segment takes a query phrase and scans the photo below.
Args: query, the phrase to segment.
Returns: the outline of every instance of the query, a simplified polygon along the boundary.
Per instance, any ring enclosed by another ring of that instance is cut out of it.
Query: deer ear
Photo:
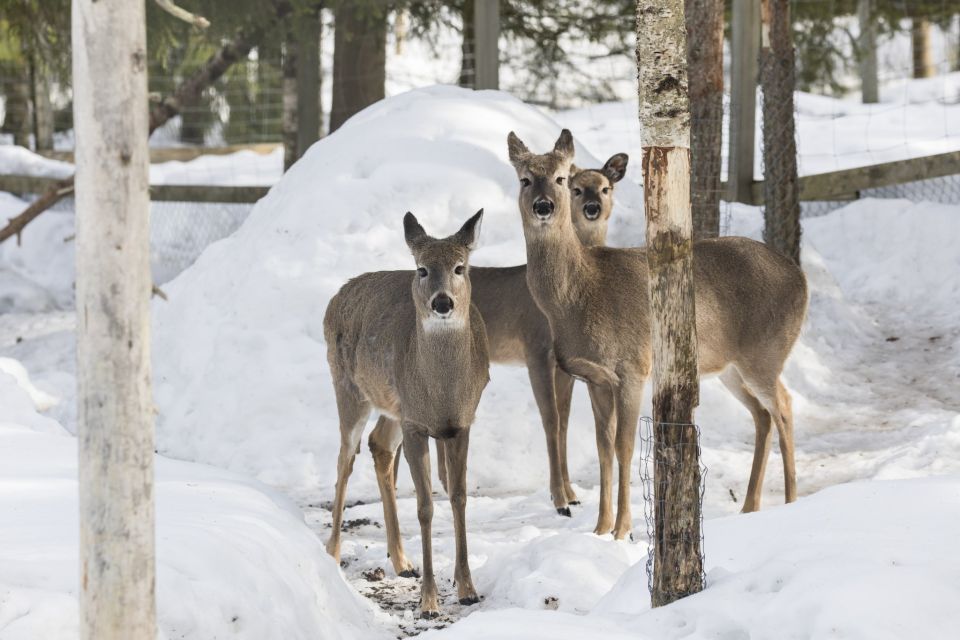
[[[508,152],[510,162],[516,167],[523,157],[530,154],[529,150],[526,146],[512,130],[507,136]]]
[[[621,180],[625,175],[627,165],[629,159],[627,154],[623,153],[618,153],[609,158],[600,172],[607,176],[611,183],[615,183]]]
[[[468,249],[472,250],[476,244],[480,229],[483,213],[483,209],[481,209],[466,221],[459,231],[455,234],[454,239]]]
[[[568,129],[563,129],[554,146],[554,152],[558,153],[568,159],[572,160],[574,156],[574,146],[572,134]]]
[[[423,239],[427,237],[425,231],[411,212],[407,212],[403,218],[405,239],[408,246],[411,250],[415,250],[417,245],[421,243]]]

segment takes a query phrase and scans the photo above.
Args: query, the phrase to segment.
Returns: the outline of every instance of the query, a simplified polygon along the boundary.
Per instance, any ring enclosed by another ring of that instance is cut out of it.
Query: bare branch
[[[166,12],[183,21],[196,26],[202,29],[206,29],[210,26],[210,22],[206,18],[194,14],[174,4],[173,0],[155,0],[157,5]]]

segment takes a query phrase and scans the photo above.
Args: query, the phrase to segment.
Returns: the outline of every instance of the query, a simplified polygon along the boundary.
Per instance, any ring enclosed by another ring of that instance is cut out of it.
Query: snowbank
[[[432,234],[449,234],[481,206],[486,213],[474,264],[507,265],[526,261],[516,197],[516,176],[506,157],[506,133],[515,128],[534,150],[551,147],[561,129],[540,111],[502,93],[437,87],[393,97],[358,114],[336,133],[313,146],[257,206],[238,233],[208,248],[195,265],[165,288],[170,301],[155,303],[156,397],[161,408],[159,450],[176,457],[197,460],[253,474],[267,482],[299,489],[332,489],[340,436],[322,336],[322,317],[328,299],[350,277],[371,270],[414,267],[402,235],[402,213],[413,210]],[[471,480],[483,491],[541,487],[546,463],[542,430],[524,369],[497,369],[481,403],[471,445]],[[617,188],[619,210],[612,231],[618,242],[632,244],[642,237],[641,194],[634,184]],[[363,456],[351,480],[351,497],[378,495],[368,456]],[[579,429],[572,443],[575,469],[593,462],[593,430]],[[578,163],[598,167],[600,162],[578,146]],[[580,410],[580,420],[589,425],[593,421]],[[502,463],[516,471],[504,476]]]
[[[164,638],[332,638],[380,637],[371,607],[342,581],[338,568],[303,521],[300,511],[284,497],[254,481],[210,467],[158,458],[156,467],[158,587],[159,625]],[[78,526],[76,442],[54,420],[37,414],[37,408],[47,408],[56,400],[35,387],[17,361],[0,357],[0,637],[11,640],[42,638],[52,640],[77,638]]]
[[[707,587],[702,593],[656,610],[650,610],[645,563],[635,564],[587,616],[516,610],[475,614],[448,629],[423,636],[464,640],[475,638],[548,638],[552,640],[578,640],[585,637],[688,639],[711,638],[953,638],[960,619],[955,603],[960,596],[960,559],[953,548],[960,533],[960,477],[907,481],[859,483],[831,488],[788,507],[708,521],[705,528]]]

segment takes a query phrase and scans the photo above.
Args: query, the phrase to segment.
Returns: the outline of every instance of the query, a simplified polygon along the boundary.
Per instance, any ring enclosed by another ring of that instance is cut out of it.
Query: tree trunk
[[[476,68],[474,45],[475,34],[474,23],[475,15],[474,0],[464,0],[462,10],[462,24],[461,65],[458,81],[458,85],[465,88],[474,88]]]
[[[180,142],[185,144],[198,145],[203,145],[205,140],[205,119],[202,112],[204,107],[201,94],[187,96],[182,105],[180,111],[181,120],[180,135]]]
[[[653,348],[654,494],[654,569],[651,598],[653,606],[664,605],[703,589],[699,447],[692,414],[699,401],[690,197],[690,133],[684,9],[684,0],[637,0],[637,56],[647,238],[647,256],[650,273],[651,335]]]
[[[331,133],[357,112],[385,97],[386,34],[387,26],[387,12],[385,7],[368,3],[357,3],[341,3],[336,13],[332,103],[329,129]]]
[[[694,239],[720,236],[720,208],[723,111],[723,47],[724,13],[723,0],[686,0],[685,6],[691,125],[691,176],[690,191]]]
[[[858,0],[858,12],[859,32],[858,47],[862,94],[862,103],[867,104],[879,103],[878,73],[876,41],[876,19],[874,15],[874,0]]]
[[[80,525],[80,637],[85,640],[153,640],[156,636],[153,474],[154,457],[153,406],[150,377],[149,301],[150,297],[147,91],[145,3],[74,0],[72,17],[74,117],[76,135],[77,353]]]
[[[13,134],[13,141],[15,145],[30,148],[31,123],[30,110],[30,93],[29,70],[26,65],[17,64],[14,71],[14,77],[8,82],[5,107],[6,115],[4,122],[4,130]]]
[[[934,66],[930,39],[931,25],[926,18],[913,18],[911,30],[912,58],[913,78],[927,78],[934,76]]]
[[[759,0],[738,0],[732,6],[731,29],[731,93],[728,157],[728,199],[732,201],[753,204],[752,189],[754,181],[757,77],[760,31]]]
[[[322,78],[320,57],[321,45],[321,11],[319,5],[315,10],[304,17],[299,23],[297,31],[298,54],[297,75],[297,141],[298,157],[303,155],[310,146],[320,138],[322,114],[321,95]]]
[[[789,6],[789,0],[763,0],[762,7],[760,70],[763,99],[764,185],[764,240],[768,245],[800,264],[800,210],[794,113],[795,55],[792,39]]]
[[[499,90],[499,45],[500,23],[500,0],[474,0],[474,21],[473,25],[474,37],[474,65],[475,71],[473,88],[483,90]]]
[[[293,25],[288,25],[282,53],[282,137],[284,145],[284,171],[288,170],[299,157],[298,142],[298,114],[297,110],[298,102],[297,72],[298,62],[298,48]]]
[[[31,65],[33,114],[33,127],[35,147],[36,152],[53,150],[54,116],[50,98],[50,84],[46,64],[35,55]]]

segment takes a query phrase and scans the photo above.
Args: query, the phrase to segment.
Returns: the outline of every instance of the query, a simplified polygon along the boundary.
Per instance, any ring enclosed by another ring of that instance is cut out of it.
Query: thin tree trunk
[[[377,3],[341,3],[336,13],[332,103],[329,128],[331,133],[356,113],[385,97],[386,34],[387,26],[387,10]]]
[[[74,0],[72,18],[76,177],[77,253],[77,355],[80,516],[80,635],[83,640],[153,640],[156,636],[153,469],[154,457],[153,406],[150,377],[149,301],[151,292],[149,253],[149,178],[145,3]]]
[[[297,70],[298,62],[298,49],[293,25],[288,25],[282,55],[282,137],[284,145],[284,171],[288,170],[299,157],[297,134],[298,120],[297,108],[298,104]]]
[[[36,152],[53,150],[54,117],[50,97],[50,84],[46,66],[43,61],[34,56],[31,66],[33,114],[33,128]]]
[[[879,90],[876,39],[876,19],[874,13],[874,0],[858,0],[858,14],[859,30],[858,47],[862,94],[862,103],[867,104],[873,104],[879,102]]]
[[[637,57],[643,156],[645,214],[647,222],[647,256],[650,272],[651,328],[653,351],[654,489],[655,512],[654,567],[651,598],[653,606],[661,606],[703,589],[699,448],[692,414],[699,401],[690,197],[690,133],[684,7],[684,0],[637,0]]]
[[[801,229],[794,109],[795,65],[795,53],[792,41],[789,0],[763,0],[761,11],[761,35],[760,72],[763,95],[764,189],[764,242],[799,264]]]
[[[317,6],[314,12],[309,13],[300,21],[297,34],[298,48],[297,81],[297,103],[298,123],[297,140],[298,156],[302,156],[310,146],[320,138],[322,114],[321,95],[322,78],[320,57],[322,32],[321,7]]]
[[[926,18],[913,18],[911,30],[912,58],[913,78],[925,78],[934,76],[934,66],[930,39],[931,31],[931,24]]]
[[[721,166],[723,111],[723,46],[724,12],[723,0],[686,0],[685,5],[691,124],[691,178],[690,189],[694,239],[719,237],[720,227]]]
[[[201,109],[203,108],[202,95],[188,95],[181,106],[180,117],[181,115],[180,140],[181,143],[194,145],[202,145],[205,140],[205,123]]]
[[[474,88],[475,82],[476,67],[474,42],[475,32],[474,0],[464,0],[462,10],[462,23],[461,64],[458,85],[465,88]]]
[[[6,112],[4,127],[6,131],[13,134],[13,141],[15,145],[30,148],[31,121],[30,112],[30,94],[29,69],[25,64],[17,64],[14,73],[14,78],[8,83],[5,108]]]

